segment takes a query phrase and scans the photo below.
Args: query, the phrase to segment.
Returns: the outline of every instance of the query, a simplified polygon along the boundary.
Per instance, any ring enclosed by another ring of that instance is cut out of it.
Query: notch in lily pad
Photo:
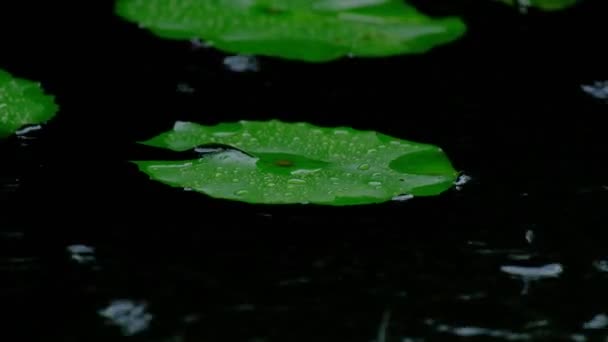
[[[374,57],[413,53],[424,53],[436,46],[449,43],[461,37],[467,29],[464,22],[458,17],[444,17],[438,18],[427,16],[401,0],[233,0],[211,1],[189,0],[118,0],[115,9],[119,16],[144,28],[163,38],[182,40],[200,39],[224,52],[246,55],[260,55],[314,62],[325,62],[347,56]]]
[[[4,138],[20,130],[25,126],[45,123],[55,115],[58,109],[53,96],[45,93],[39,82],[14,77],[6,71],[0,70],[0,138]]]
[[[438,146],[399,139],[372,131],[365,131],[344,127],[335,128],[319,127],[306,123],[289,123],[273,120],[269,121],[244,121],[207,126],[189,122],[176,122],[174,129],[141,143],[175,153],[175,160],[158,160],[134,161],[137,166],[152,179],[168,185],[200,192],[212,197],[258,204],[314,204],[344,206],[387,202],[394,199],[408,199],[414,196],[431,196],[438,195],[452,187],[458,175],[445,153]],[[192,150],[203,153],[193,158]]]

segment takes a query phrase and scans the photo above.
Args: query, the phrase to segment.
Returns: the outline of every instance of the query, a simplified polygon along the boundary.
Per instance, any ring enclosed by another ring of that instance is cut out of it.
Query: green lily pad
[[[309,203],[332,205],[347,205],[377,203],[412,196],[427,196],[438,195],[452,186],[458,176],[444,152],[436,146],[399,139],[372,131],[362,131],[349,128],[323,128],[304,123],[286,123],[273,120],[264,122],[256,121],[244,121],[208,126],[185,122],[177,122],[172,130],[142,143],[150,146],[175,151],[176,155],[203,145],[218,144],[234,147],[203,155],[196,159],[165,161],[134,161],[142,172],[147,174],[153,179],[172,186],[185,188],[204,193],[212,197],[254,203],[276,204]]]
[[[570,7],[576,4],[580,0],[499,0],[510,5],[518,5],[526,7],[536,7],[543,10],[547,11],[551,11],[560,10]]]
[[[232,53],[270,56],[314,62],[330,61],[346,55],[368,57],[384,56],[409,53],[422,53],[437,45],[448,43],[460,37],[466,30],[465,24],[457,17],[432,18],[421,13],[401,0],[118,0],[116,7],[117,14],[127,20],[138,23],[142,27],[150,30],[160,37],[171,39],[190,39],[199,38],[221,50]]]
[[[58,107],[54,101],[54,97],[46,94],[41,87],[40,83],[14,77],[6,71],[0,70],[0,139],[14,133],[25,125],[44,123],[56,114]]]

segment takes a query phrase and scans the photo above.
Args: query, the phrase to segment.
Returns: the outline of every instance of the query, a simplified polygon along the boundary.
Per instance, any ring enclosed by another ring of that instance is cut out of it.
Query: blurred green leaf
[[[118,0],[116,10],[118,15],[150,30],[161,37],[173,39],[190,39],[199,38],[221,50],[232,53],[270,56],[314,62],[328,61],[348,55],[352,56],[371,57],[411,53],[423,53],[435,46],[453,41],[461,36],[466,30],[465,25],[459,18],[430,18],[400,0]]]
[[[58,107],[55,103],[53,96],[45,94],[40,83],[24,79],[16,78],[6,71],[0,70],[0,139],[14,133],[25,125],[43,123],[50,119],[56,114]]]

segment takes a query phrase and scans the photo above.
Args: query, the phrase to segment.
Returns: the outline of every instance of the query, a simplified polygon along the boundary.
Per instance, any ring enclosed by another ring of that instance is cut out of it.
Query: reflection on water
[[[94,248],[89,246],[83,245],[71,245],[67,247],[67,250],[70,254],[72,259],[78,263],[83,264],[87,264],[94,263],[95,261]]]
[[[185,94],[191,94],[195,92],[195,89],[188,84],[186,83],[179,83],[177,86],[177,92]]]
[[[544,326],[548,321],[541,321],[532,332],[521,332],[506,330],[485,328],[473,326],[453,326],[445,324],[436,324],[434,321],[430,320],[426,323],[435,327],[436,331],[450,335],[454,335],[459,337],[468,338],[476,337],[481,338],[490,338],[491,340],[506,341],[530,341],[545,340],[547,337],[547,331],[541,328],[537,328]],[[561,334],[561,335],[551,337],[560,341],[565,340],[563,341],[583,342],[588,340],[583,334]]]
[[[428,320],[427,323],[435,328],[437,332],[452,334],[461,337],[490,337],[503,339],[511,341],[522,341],[531,339],[532,335],[528,333],[518,333],[506,330],[490,329],[471,326],[452,326],[444,324],[437,324],[432,320]]]
[[[20,185],[20,179],[17,177],[2,177],[4,178],[0,178],[0,192],[5,192],[3,191],[9,192],[13,192],[17,190]]]
[[[524,279],[535,280],[545,278],[556,277],[560,275],[563,271],[562,264],[555,263],[536,267],[514,266],[511,265],[507,266],[501,266],[501,271],[513,275],[520,277]]]
[[[584,329],[601,329],[608,328],[608,315],[604,314],[599,314],[595,316],[589,321],[584,323],[583,326]]]
[[[95,303],[97,320],[81,311],[71,334],[87,336],[89,327],[104,324],[102,329],[113,335],[136,336],[151,342],[214,340],[219,341],[285,341],[295,335],[311,339],[324,334],[335,335],[332,340],[341,340],[339,336],[349,337],[348,341],[424,341],[428,339],[474,338],[502,341],[585,341],[608,328],[608,318],[602,298],[608,281],[604,274],[605,259],[588,259],[575,268],[567,258],[558,263],[533,263],[541,253],[522,264],[512,262],[512,255],[523,251],[513,239],[509,242],[514,248],[495,248],[505,237],[490,238],[475,234],[459,238],[448,245],[422,237],[417,241],[405,236],[383,239],[352,240],[343,244],[331,242],[324,248],[312,250],[307,242],[267,241],[254,238],[242,240],[222,241],[202,236],[167,242],[179,244],[180,248],[169,253],[146,240],[107,240],[102,246],[80,243],[69,244],[62,255],[65,261],[72,261],[68,268],[58,260],[47,262],[35,255],[20,254],[5,248],[0,264],[3,277],[21,278],[21,284],[33,275],[36,280],[44,273],[53,272],[58,283],[69,287],[74,303],[67,306],[90,307]],[[28,241],[24,234],[9,233],[0,235],[0,246]],[[522,293],[520,283],[511,281],[510,277],[536,285]],[[494,249],[494,253],[479,254],[479,248]],[[34,285],[30,279],[29,290],[22,289],[22,295],[28,295]],[[580,313],[573,317],[570,312],[573,304]],[[92,265],[96,272],[88,273]]]
[[[29,137],[27,135],[40,130],[42,129],[42,125],[28,125],[15,132],[15,134],[21,138],[26,139]]]
[[[594,261],[593,264],[596,269],[601,272],[608,272],[608,260],[596,260],[598,261]]]
[[[112,301],[106,308],[99,310],[99,315],[109,320],[113,324],[121,328],[122,334],[129,336],[145,331],[149,326],[153,318],[152,314],[147,312],[147,305],[144,303],[138,303],[125,299]]]
[[[584,85],[581,86],[581,89],[588,94],[597,99],[604,100],[608,100],[608,81],[597,81],[592,84]]]
[[[517,266],[511,265],[501,266],[500,270],[513,276],[520,278],[523,282],[522,295],[527,295],[529,291],[531,281],[535,281],[547,278],[554,278],[560,276],[563,271],[562,265],[557,263],[550,264],[536,267],[526,266]]]

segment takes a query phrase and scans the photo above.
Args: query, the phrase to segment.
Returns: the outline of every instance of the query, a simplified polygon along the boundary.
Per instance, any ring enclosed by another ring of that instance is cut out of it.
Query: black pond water
[[[138,341],[445,341],[457,339],[579,341],[603,340],[608,318],[608,219],[604,115],[608,112],[599,87],[594,97],[586,86],[608,79],[606,40],[606,1],[589,1],[566,12],[522,14],[489,1],[417,1],[417,5],[432,15],[461,14],[470,26],[467,37],[425,55],[366,60],[350,59],[319,65],[258,58],[258,72],[234,72],[224,65],[225,54],[186,43],[163,41],[113,17],[111,1],[78,4],[2,3],[0,10],[0,66],[19,76],[42,81],[62,106],[57,118],[38,132],[0,142],[0,306],[6,313],[0,340],[105,341],[129,338]],[[328,208],[309,206],[270,207],[215,200],[153,182],[126,161],[141,152],[133,144],[169,129],[176,119],[210,124],[222,121],[269,118],[369,129],[442,146],[458,168],[471,178],[469,182],[438,197],[354,208]]]

